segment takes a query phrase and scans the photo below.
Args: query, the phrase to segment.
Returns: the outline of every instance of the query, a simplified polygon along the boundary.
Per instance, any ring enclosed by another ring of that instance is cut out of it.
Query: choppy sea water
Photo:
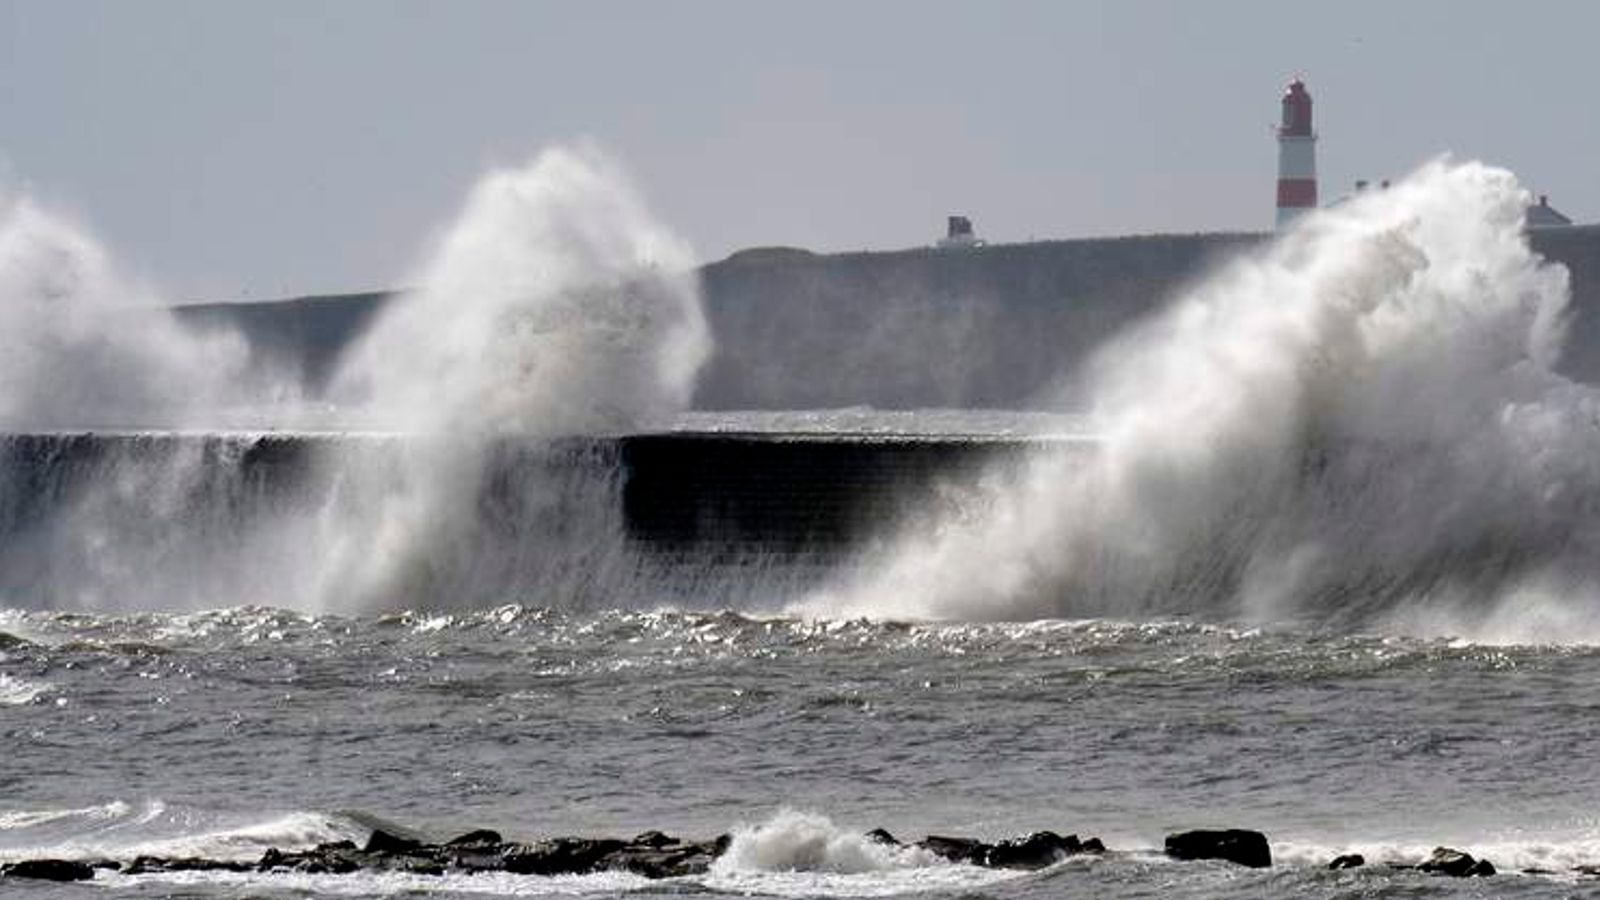
[[[1012,624],[922,624],[750,617],[731,613],[619,612],[584,614],[512,606],[457,616],[314,617],[267,609],[125,616],[0,612],[0,859],[46,856],[130,858],[140,853],[255,859],[266,849],[363,836],[387,821],[438,839],[479,826],[524,839],[563,834],[633,834],[653,827],[696,837],[734,831],[735,849],[709,876],[664,884],[618,874],[555,879],[526,876],[117,875],[103,872],[88,886],[6,883],[7,897],[275,897],[697,894],[799,896],[1563,896],[1597,887],[1572,875],[1531,876],[1516,871],[1600,862],[1599,776],[1591,761],[1600,736],[1600,650],[1582,648],[1496,647],[1435,640],[1246,628],[1188,622],[1047,621]],[[1101,836],[1114,852],[1023,875],[865,852],[857,835],[880,825],[907,839],[938,832],[999,838],[1041,829]],[[1269,834],[1278,866],[1257,872],[1222,863],[1170,863],[1157,853],[1166,832],[1209,825],[1257,828]],[[1335,854],[1358,850],[1370,859],[1415,862],[1442,843],[1489,858],[1507,875],[1461,882],[1375,867],[1339,873],[1321,868]]]

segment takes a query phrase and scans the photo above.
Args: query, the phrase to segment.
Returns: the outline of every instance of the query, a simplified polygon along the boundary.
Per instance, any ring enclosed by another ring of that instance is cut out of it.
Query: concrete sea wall
[[[487,452],[471,527],[487,547],[505,539],[518,544],[565,534],[566,524],[588,518],[613,524],[577,534],[577,541],[621,539],[660,562],[707,571],[753,564],[828,568],[910,514],[963,498],[985,466],[1021,457],[1054,438],[989,436],[666,432],[541,442],[505,440]],[[352,466],[384,472],[413,448],[403,436],[365,434],[250,432],[0,433],[0,596],[28,597],[61,580],[63,567],[77,571],[104,565],[107,552],[141,573],[172,557],[224,559],[250,544],[257,525],[279,514],[306,527],[344,502],[370,502],[381,498],[342,494]],[[373,524],[358,513],[347,521]]]

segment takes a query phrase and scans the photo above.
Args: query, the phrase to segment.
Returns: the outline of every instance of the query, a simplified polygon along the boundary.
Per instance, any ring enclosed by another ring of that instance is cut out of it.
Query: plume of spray
[[[297,396],[290,382],[250,355],[241,335],[225,331],[199,332],[180,323],[160,293],[118,271],[107,253],[86,231],[22,194],[0,191],[0,433],[0,545],[0,603],[84,608],[215,605],[231,587],[255,582],[240,575],[264,564],[236,553],[243,525],[228,507],[251,492],[237,477],[237,446],[219,438],[150,450],[160,441],[136,433],[154,429],[213,428],[251,409]],[[62,431],[128,431],[126,438],[98,446],[91,438],[22,438],[19,433]]]
[[[317,594],[328,608],[505,601],[536,591],[571,593],[627,564],[612,502],[591,492],[614,488],[615,471],[605,465],[575,468],[550,456],[561,438],[626,431],[670,418],[686,407],[710,345],[690,249],[657,223],[618,166],[591,146],[549,149],[524,167],[491,173],[481,180],[429,259],[411,281],[418,287],[396,300],[352,351],[333,381],[334,396],[375,424],[413,436],[395,466],[376,469],[357,460],[339,460],[347,501],[323,523],[327,559]]]
[[[522,168],[492,173],[475,188],[458,220],[412,280],[419,287],[393,301],[338,372],[334,389],[352,423],[401,434],[311,441],[317,458],[287,486],[257,477],[247,460],[263,436],[213,434],[237,408],[273,399],[267,422],[294,423],[304,414],[295,391],[253,359],[238,335],[196,334],[178,324],[158,296],[117,275],[102,250],[83,233],[19,197],[0,205],[0,426],[7,430],[199,428],[205,435],[173,442],[155,434],[112,443],[8,440],[0,491],[0,604],[100,609],[202,608],[250,603],[347,611],[400,606],[450,606],[524,598],[528,590],[575,591],[569,581],[615,581],[628,564],[616,511],[617,472],[591,442],[561,447],[561,438],[635,428],[683,409],[708,346],[689,249],[656,224],[616,166],[591,148],[550,150]]]
[[[1524,236],[1527,195],[1508,172],[1439,159],[1393,187],[1316,214],[1260,252],[1235,261],[1154,317],[1105,345],[1080,376],[1101,441],[1093,453],[1043,452],[1013,478],[995,478],[982,515],[914,523],[858,573],[802,602],[805,614],[976,619],[1190,614],[1257,621],[1301,621],[1530,639],[1600,634],[1600,394],[1553,372],[1567,321],[1568,273],[1533,254]],[[1540,624],[1529,631],[1527,609],[1537,600]]]
[[[245,380],[247,357],[242,340],[228,334],[199,335],[179,325],[156,292],[117,272],[105,251],[80,228],[38,206],[30,197],[0,189],[0,425],[8,429],[162,424],[177,425],[214,415],[219,408],[239,398],[232,391]]]
[[[222,438],[170,444],[143,433],[152,429],[213,428],[265,403],[294,398],[293,384],[250,355],[243,337],[231,331],[196,331],[177,320],[162,295],[122,273],[86,231],[21,194],[0,194],[0,433],[0,476],[0,603],[60,607],[187,607],[217,604],[265,561],[241,557],[238,540],[250,527],[233,512],[254,490],[238,476],[239,445]],[[19,433],[67,431],[128,431],[112,443],[85,437],[19,437]]]

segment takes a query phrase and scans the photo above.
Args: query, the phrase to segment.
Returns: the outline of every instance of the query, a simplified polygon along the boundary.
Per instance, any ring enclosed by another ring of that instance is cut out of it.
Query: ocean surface
[[[130,858],[141,853],[254,860],[268,847],[305,847],[393,823],[437,840],[480,826],[517,838],[662,830],[698,837],[733,831],[735,848],[710,876],[658,883],[616,873],[564,879],[512,876],[101,875],[85,887],[6,882],[6,897],[620,896],[634,894],[817,896],[1563,896],[1600,887],[1566,875],[1524,876],[1515,870],[1600,862],[1599,779],[1592,755],[1600,737],[1600,652],[1240,627],[1182,621],[1044,621],[1008,624],[920,624],[658,611],[572,615],[527,605],[456,615],[310,616],[252,607],[182,615],[0,612],[0,857]],[[913,839],[929,832],[1002,838],[1040,829],[1100,836],[1114,852],[1020,875],[888,854],[859,840],[873,826]],[[1205,826],[1243,826],[1267,832],[1278,865],[1270,870],[1166,861],[1158,851],[1167,832]],[[1441,843],[1489,858],[1507,875],[1464,882],[1378,867],[1331,873],[1322,866],[1338,852],[1413,863]]]

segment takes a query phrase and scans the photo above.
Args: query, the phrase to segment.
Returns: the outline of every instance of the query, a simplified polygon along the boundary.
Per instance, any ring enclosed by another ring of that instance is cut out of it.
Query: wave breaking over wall
[[[7,439],[0,474],[0,526],[5,526],[0,602],[29,608],[186,609],[257,603],[323,611],[490,605],[516,600],[577,607],[587,592],[627,593],[635,565],[620,531],[616,455],[554,446],[564,436],[626,432],[681,412],[709,348],[691,252],[656,222],[619,168],[593,147],[549,149],[526,166],[486,175],[411,282],[419,287],[391,301],[333,376],[329,403],[313,405],[255,375],[241,341],[181,327],[145,293],[112,275],[104,253],[85,235],[20,199],[0,209],[0,370],[0,423],[13,432],[121,428],[127,433],[111,441]],[[360,434],[339,440],[272,433],[309,424],[325,436],[353,428]],[[207,428],[201,440],[170,440],[143,430]],[[274,471],[273,460],[297,468],[292,478]],[[219,431],[243,415],[251,429]]]
[[[486,491],[496,441],[509,435],[536,442],[571,435],[626,431],[675,415],[686,407],[709,346],[690,249],[656,222],[619,169],[593,148],[548,150],[526,168],[491,173],[473,190],[465,208],[413,282],[421,286],[387,308],[333,378],[333,396],[381,425],[416,437],[402,470],[374,478],[358,457],[334,461],[360,500],[348,507],[357,517],[335,528],[340,541],[327,547],[328,577],[317,590],[320,608],[490,604],[532,591],[582,592],[597,584],[614,591],[626,585],[614,575],[629,570],[616,511],[614,463],[593,471],[591,501],[568,506],[568,522],[541,515],[519,520],[520,527],[494,527],[482,501],[488,493],[521,501],[543,492],[544,482],[516,482],[511,490]]]
[[[912,522],[881,562],[799,605],[809,614],[977,619],[1188,614],[1235,619],[1364,625],[1381,622],[1497,635],[1526,625],[1536,602],[1543,637],[1600,632],[1600,393],[1555,374],[1568,300],[1567,272],[1530,252],[1522,223],[1529,198],[1508,172],[1441,159],[1396,186],[1315,215],[1272,245],[1237,261],[1154,317],[1102,347],[1082,378],[1102,445],[1090,461],[1042,452],[1015,482],[993,489],[984,515]]]

